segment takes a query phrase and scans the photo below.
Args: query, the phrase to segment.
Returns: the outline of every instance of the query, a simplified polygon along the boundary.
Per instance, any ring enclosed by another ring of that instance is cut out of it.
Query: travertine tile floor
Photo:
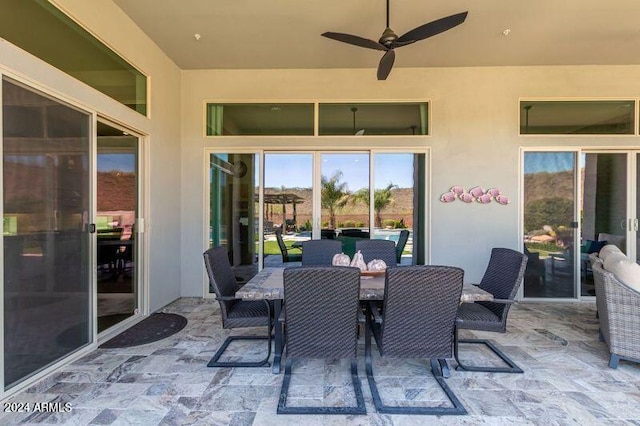
[[[207,368],[206,364],[228,333],[222,330],[216,301],[187,298],[176,301],[163,311],[185,314],[190,323],[180,333],[156,343],[125,349],[98,350],[12,398],[10,402],[47,402],[70,403],[71,410],[64,413],[4,413],[0,419],[0,424],[19,424],[206,425],[421,425],[425,424],[548,425],[640,425],[640,365],[623,361],[617,371],[607,367],[608,355],[605,344],[598,342],[598,327],[594,304],[518,304],[511,310],[507,334],[473,333],[477,336],[491,338],[525,370],[525,374],[468,373],[454,371],[447,381],[469,412],[467,416],[432,417],[377,414],[372,404],[364,369],[364,348],[362,339],[359,368],[368,414],[364,416],[277,416],[276,410],[282,375],[273,375],[269,368],[224,369]],[[333,405],[350,404],[353,398],[346,360],[301,360],[294,363],[290,405]],[[392,360],[375,357],[376,372],[385,402],[405,404],[446,404],[428,372],[428,362],[421,360]],[[476,347],[461,347],[464,359],[472,362],[484,356]],[[258,354],[263,348],[260,344],[235,350]],[[261,333],[263,329],[247,330]]]

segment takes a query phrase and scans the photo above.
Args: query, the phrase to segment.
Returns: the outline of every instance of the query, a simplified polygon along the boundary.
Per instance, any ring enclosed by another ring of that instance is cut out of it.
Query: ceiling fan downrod
[[[386,28],[383,33],[378,42],[389,49],[392,44],[398,37],[390,27],[390,11],[389,0],[387,0]]]

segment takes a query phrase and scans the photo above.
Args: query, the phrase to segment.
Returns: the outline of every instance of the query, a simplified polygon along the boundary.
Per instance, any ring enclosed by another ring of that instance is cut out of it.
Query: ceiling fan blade
[[[393,49],[389,49],[383,56],[380,61],[377,72],[377,80],[385,80],[391,71],[395,60],[395,53]]]
[[[384,51],[386,51],[387,47],[375,41],[361,37],[349,34],[332,32],[326,32],[321,35],[334,40],[366,48]]]
[[[393,47],[399,47],[410,43],[428,38],[441,33],[461,24],[464,22],[467,16],[468,12],[463,12],[457,14],[442,18],[428,23],[418,27],[402,35],[394,42]]]

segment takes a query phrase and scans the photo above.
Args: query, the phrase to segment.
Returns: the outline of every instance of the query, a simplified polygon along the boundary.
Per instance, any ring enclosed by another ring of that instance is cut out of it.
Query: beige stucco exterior
[[[465,280],[477,283],[481,278],[492,247],[498,246],[521,249],[520,177],[521,148],[532,147],[558,148],[595,147],[640,147],[640,138],[636,136],[594,136],[552,137],[519,135],[519,99],[596,98],[634,99],[640,95],[639,66],[568,66],[564,67],[470,67],[462,68],[396,69],[386,82],[377,81],[372,70],[211,70],[183,71],[182,110],[182,205],[183,295],[200,295],[204,277],[199,255],[203,248],[204,192],[204,153],[207,148],[293,148],[316,149],[429,147],[430,153],[428,210],[430,263],[460,266],[465,269]],[[332,137],[278,138],[213,138],[204,136],[204,110],[206,101],[389,101],[428,100],[430,104],[430,136],[423,138],[336,138]],[[489,204],[439,203],[439,197],[453,185],[498,187],[513,200],[509,205]]]

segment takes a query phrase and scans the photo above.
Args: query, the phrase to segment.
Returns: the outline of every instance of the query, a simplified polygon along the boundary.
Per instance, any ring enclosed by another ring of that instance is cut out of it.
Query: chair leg
[[[497,348],[494,344],[487,340],[481,339],[458,339],[458,328],[455,326],[454,343],[454,357],[458,365],[455,370],[483,372],[492,372],[515,373],[523,373],[522,369],[505,354]],[[510,367],[499,367],[477,366],[467,366],[461,363],[458,356],[458,343],[480,344],[484,344],[504,362]]]
[[[277,414],[309,414],[330,415],[334,414],[343,415],[351,415],[366,414],[366,409],[360,381],[358,377],[357,366],[357,360],[351,359],[351,376],[355,394],[357,405],[349,407],[287,407],[286,402],[288,395],[291,377],[292,362],[292,358],[287,358],[285,362],[285,370],[277,410]]]
[[[271,336],[231,336],[226,339],[213,357],[206,366],[209,367],[257,367],[270,366],[269,360],[271,353]],[[238,340],[268,340],[268,347],[267,356],[263,359],[259,361],[243,362],[237,361],[239,362],[222,362],[218,360],[223,354],[226,349],[232,342]]]
[[[617,369],[620,358],[618,355],[612,354],[611,353],[609,363],[608,365],[610,368]]]
[[[365,355],[366,373],[374,404],[378,413],[391,414],[435,415],[466,415],[467,411],[453,392],[446,383],[443,377],[442,370],[442,360],[431,359],[431,370],[434,377],[441,388],[453,406],[451,407],[410,407],[392,406],[384,405],[380,396],[374,377],[371,349],[371,331],[368,321],[365,328]]]
[[[226,339],[207,365],[207,367],[257,367],[270,366],[268,361],[271,355],[271,343],[272,337],[271,333],[272,327],[270,302],[266,301],[268,317],[267,336],[231,336]],[[230,344],[237,340],[267,340],[267,354],[265,358],[259,361],[239,362],[221,362],[219,359]]]

